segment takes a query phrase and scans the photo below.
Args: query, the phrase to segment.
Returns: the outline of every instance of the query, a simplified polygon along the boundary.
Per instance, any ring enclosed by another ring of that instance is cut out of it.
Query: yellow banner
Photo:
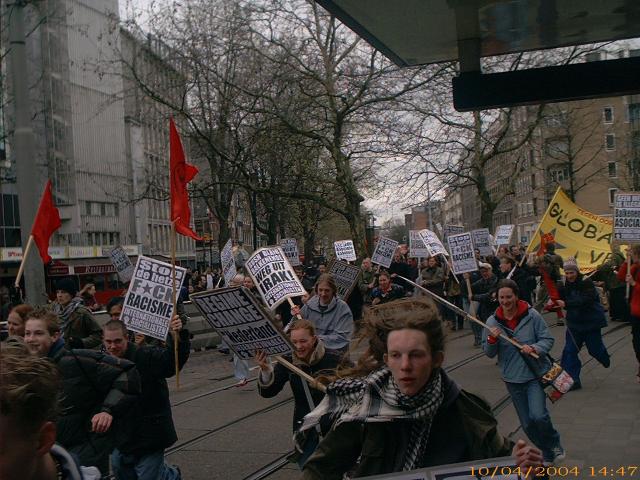
[[[541,238],[546,235],[552,235],[554,239],[557,253],[565,260],[569,257],[575,257],[582,272],[590,272],[609,258],[611,254],[610,244],[613,232],[613,219],[597,215],[582,209],[572,202],[566,194],[559,187],[549,204],[548,208],[528,248],[527,253],[537,252],[540,246]]]

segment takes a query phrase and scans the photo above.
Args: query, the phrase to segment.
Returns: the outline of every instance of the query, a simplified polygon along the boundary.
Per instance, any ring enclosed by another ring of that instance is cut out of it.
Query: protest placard
[[[225,285],[229,285],[233,279],[237,275],[237,271],[234,259],[232,245],[232,241],[230,238],[226,243],[221,253],[221,266],[224,279]]]
[[[490,231],[486,228],[483,228],[474,230],[471,232],[474,245],[480,252],[481,255],[484,256],[493,255],[494,253],[490,236]]]
[[[451,225],[447,224],[444,226],[443,235],[443,239],[446,243],[448,236],[453,235],[459,234],[464,232],[464,226],[460,225]]]
[[[506,456],[502,457],[429,467],[416,470],[362,477],[362,480],[477,480],[518,480],[526,477],[528,472],[532,477],[539,473],[543,476],[547,469],[543,466],[530,468],[526,467],[519,468],[515,464],[515,458]]]
[[[338,260],[333,262],[329,268],[329,273],[333,275],[337,285],[337,296],[344,301],[346,301],[357,282],[361,268],[343,261]]]
[[[497,227],[496,232],[494,238],[495,244],[498,248],[503,245],[510,245],[511,239],[515,226],[516,225],[501,225]]]
[[[410,240],[409,249],[409,256],[413,258],[425,258],[430,256],[429,250],[422,239],[418,230],[411,230],[409,240]]]
[[[388,269],[393,259],[393,257],[399,242],[389,238],[382,236],[380,236],[377,244],[374,251],[371,259],[372,263],[378,264]]]
[[[454,274],[458,274],[476,271],[478,268],[477,262],[474,255],[474,247],[471,234],[467,232],[462,234],[452,235],[448,237],[449,252],[451,253],[452,267]]]
[[[172,290],[173,282],[172,265],[158,260],[143,256],[139,256],[135,268],[130,285],[125,298],[124,305],[121,315],[121,319],[129,329],[165,341],[168,332],[170,321],[174,313]],[[187,269],[175,266],[176,289],[178,293]]]
[[[343,240],[339,241],[334,241],[334,248],[337,260],[356,261],[357,258],[354,245],[352,240]]]
[[[297,243],[297,240],[294,238],[287,238],[281,240],[280,244],[291,266],[297,266],[301,265]]]
[[[283,301],[289,298],[306,294],[305,290],[289,263],[281,247],[265,247],[254,252],[245,264],[245,267],[252,278],[266,305],[273,310]]]
[[[132,263],[124,249],[120,246],[117,246],[109,251],[109,255],[111,262],[115,268],[117,273],[119,277],[122,282],[129,282],[133,276],[134,267]]]
[[[629,192],[615,194],[614,209],[613,243],[622,244],[627,244],[640,243],[640,193]]]
[[[419,230],[419,233],[429,253],[429,256],[443,255],[448,256],[448,253],[444,246],[438,237],[435,233],[427,229]]]
[[[292,347],[288,339],[273,323],[269,315],[261,306],[250,291],[244,287],[230,287],[193,294],[190,298],[208,323],[220,336],[229,348],[242,359],[251,359],[255,354],[256,350],[261,350],[270,355],[278,355],[291,353]]]

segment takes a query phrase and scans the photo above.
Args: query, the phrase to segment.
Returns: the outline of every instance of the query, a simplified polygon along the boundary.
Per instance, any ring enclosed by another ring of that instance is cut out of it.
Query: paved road
[[[291,450],[291,421],[293,408],[288,388],[274,399],[262,399],[257,393],[254,381],[243,387],[234,387],[233,368],[228,356],[213,351],[195,352],[182,373],[180,390],[176,391],[175,382],[171,383],[171,395],[179,440],[169,452],[167,460],[180,466],[185,479],[242,479]],[[612,369],[606,370],[594,361],[585,364],[583,378],[583,391],[572,392],[551,408],[553,418],[563,438],[563,442],[569,454],[566,464],[583,466],[631,464],[640,460],[640,385],[634,383],[635,365],[630,339],[630,326],[614,323],[607,328],[611,333],[605,337],[605,344],[612,344]],[[452,377],[467,390],[482,393],[492,405],[504,399],[507,393],[494,360],[476,354],[481,351],[472,347],[473,338],[468,330],[461,332],[451,332],[446,353],[445,367],[453,368]],[[523,438],[512,404],[506,403],[498,414],[501,432],[514,438]],[[552,353],[558,358],[564,342],[565,327],[554,325],[554,317],[546,316],[557,340]],[[299,471],[289,465],[267,478],[281,480],[299,478]],[[583,351],[583,361],[591,358]],[[462,362],[474,356],[478,357],[467,363]]]

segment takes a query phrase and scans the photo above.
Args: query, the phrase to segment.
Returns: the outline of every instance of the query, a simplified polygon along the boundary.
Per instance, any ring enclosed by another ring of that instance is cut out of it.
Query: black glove
[[[77,337],[70,337],[66,342],[68,348],[75,349],[80,349],[84,348],[84,344],[81,338]]]

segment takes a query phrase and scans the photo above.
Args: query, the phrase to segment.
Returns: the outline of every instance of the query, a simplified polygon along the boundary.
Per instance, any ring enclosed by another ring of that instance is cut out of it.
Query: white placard
[[[230,238],[226,243],[221,253],[221,266],[224,279],[226,286],[230,285],[233,279],[237,274],[237,271],[233,254],[232,244],[232,240]]]
[[[294,238],[287,238],[281,240],[280,244],[291,266],[297,266],[301,265],[297,243],[297,240]]]
[[[121,281],[126,282],[130,281],[133,275],[134,267],[127,254],[121,246],[117,246],[109,251],[109,255],[111,262],[115,268],[119,277]]]
[[[360,272],[360,267],[348,263],[343,261],[337,260],[330,265],[329,273],[332,274],[336,282],[337,288],[337,295],[341,300],[346,301],[357,282]]]
[[[419,233],[429,253],[429,256],[443,255],[448,256],[448,253],[444,246],[438,237],[435,233],[427,229],[422,229]]]
[[[510,245],[511,239],[515,226],[516,225],[501,225],[497,227],[494,239],[495,240],[495,244],[498,248],[503,245]]]
[[[356,261],[357,259],[355,248],[352,240],[343,240],[339,241],[334,241],[334,248],[336,255],[337,260]]]
[[[377,244],[374,251],[371,259],[372,263],[378,264],[388,269],[393,259],[393,257],[399,242],[392,239],[386,237],[380,236]]]
[[[411,230],[410,232],[409,256],[413,258],[425,258],[430,256],[429,250],[422,239],[418,230]]]
[[[478,270],[478,266],[474,254],[474,245],[470,233],[461,233],[463,234],[452,235],[448,237],[449,252],[451,253],[452,267],[454,274],[458,274],[470,272]]]
[[[190,296],[192,301],[212,328],[214,328],[231,350],[243,359],[251,359],[255,354],[256,350],[261,350],[270,355],[279,355],[291,353],[292,347],[287,337],[272,323],[271,319],[256,300],[251,292],[244,287],[231,287],[198,293]]]
[[[476,229],[471,232],[474,245],[480,252],[481,255],[484,256],[493,255],[494,253],[490,236],[490,231],[486,228],[482,228],[480,229]]]
[[[245,267],[261,295],[265,304],[272,310],[273,310],[283,301],[289,298],[306,294],[306,292],[288,261],[281,247],[266,247],[255,251],[247,261]]]
[[[640,193],[629,192],[615,194],[614,209],[613,242],[620,244],[629,243],[629,244],[640,243]]]
[[[125,298],[124,305],[121,315],[121,319],[130,330],[162,340],[166,339],[173,313],[173,305],[172,288],[173,282],[171,265],[145,256],[139,256],[128,291]],[[177,297],[187,269],[175,266],[176,282],[176,295]]]
[[[464,226],[460,225],[452,225],[446,224],[444,227],[443,236],[445,242],[448,237],[448,236],[453,235],[459,234],[464,232]]]

